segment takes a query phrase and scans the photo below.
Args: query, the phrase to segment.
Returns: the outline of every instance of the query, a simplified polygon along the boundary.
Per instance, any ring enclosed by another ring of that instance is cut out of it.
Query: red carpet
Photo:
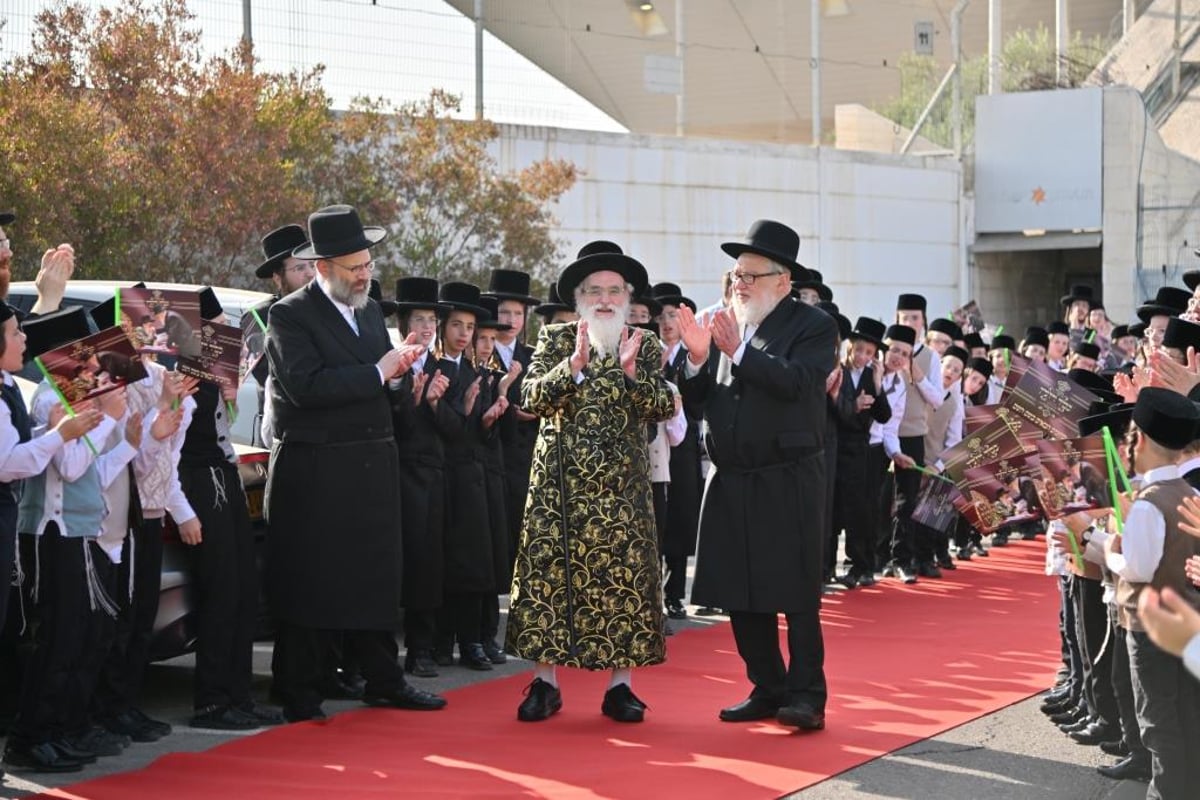
[[[420,713],[366,709],[336,716],[327,722],[292,725],[228,743],[203,753],[169,755],[140,771],[79,783],[46,796],[112,800],[237,798],[283,800],[416,797],[521,797],[584,800],[657,797],[770,798],[808,786],[881,755],[1017,702],[1047,687],[1058,664],[1057,593],[1054,580],[1042,575],[1042,542],[1017,542],[937,579],[906,587],[892,581],[826,599],[824,616],[830,701],[825,732],[798,734],[769,722],[739,725],[718,722],[717,709],[742,699],[749,690],[726,622],[670,638],[668,664],[635,673],[635,690],[651,706],[644,725],[621,725],[599,715],[599,705],[608,675],[559,670],[565,705],[561,714],[542,724],[518,723],[514,714],[528,675],[481,683],[449,693],[450,705],[444,712]]]

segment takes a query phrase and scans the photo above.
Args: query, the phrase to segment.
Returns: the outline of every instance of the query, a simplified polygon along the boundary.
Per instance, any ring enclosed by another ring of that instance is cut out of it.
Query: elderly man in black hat
[[[597,242],[582,249],[579,258],[563,270],[557,283],[560,297],[574,297],[581,321],[543,327],[522,388],[523,405],[540,418],[523,529],[516,560],[507,637],[508,651],[537,664],[528,695],[518,708],[518,720],[543,721],[562,707],[555,665],[613,670],[601,707],[602,713],[619,722],[642,722],[645,706],[631,690],[632,668],[660,663],[666,658],[658,541],[653,508],[646,425],[673,417],[674,399],[661,370],[662,350],[655,334],[625,324],[630,298],[646,290],[646,269],[610,242]]]
[[[265,509],[271,526],[268,541],[268,585],[286,655],[275,664],[276,690],[290,721],[323,717],[317,685],[321,676],[321,656],[338,631],[358,658],[366,682],[364,701],[372,705],[421,710],[442,708],[444,699],[408,685],[399,663],[395,633],[400,623],[402,558],[398,463],[388,382],[408,371],[425,348],[411,336],[401,348],[392,347],[381,310],[367,295],[374,264],[369,249],[387,236],[381,227],[364,228],[354,208],[336,204],[313,213],[309,219],[310,244],[293,251],[297,258],[315,261],[317,277],[302,289],[283,298],[271,308],[267,348],[270,365],[275,438]]]
[[[819,612],[822,587],[822,547],[826,534],[826,483],[824,445],[826,379],[836,363],[837,324],[826,312],[791,299],[791,280],[804,280],[808,271],[797,262],[799,236],[780,222],[761,220],[752,225],[745,240],[721,245],[735,260],[730,308],[716,313],[707,325],[700,325],[687,306],[679,310],[682,337],[689,353],[686,369],[690,376],[680,388],[686,401],[703,407],[707,448],[712,464],[702,505],[693,601],[728,610],[738,650],[754,688],[747,700],[720,711],[721,720],[734,722],[776,718],[780,723],[809,731],[824,728],[827,691],[823,667],[824,651]],[[777,614],[787,615],[789,660],[786,665],[779,646]]]

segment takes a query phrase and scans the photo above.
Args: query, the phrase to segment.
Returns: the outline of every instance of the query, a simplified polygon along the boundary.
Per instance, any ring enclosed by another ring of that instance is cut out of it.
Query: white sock
[[[539,663],[535,665],[535,673],[534,678],[542,680],[557,688],[558,686],[556,675],[556,667],[552,664],[547,664]]]
[[[631,687],[632,681],[632,672],[631,668],[613,668],[609,688],[609,690],[621,684]]]

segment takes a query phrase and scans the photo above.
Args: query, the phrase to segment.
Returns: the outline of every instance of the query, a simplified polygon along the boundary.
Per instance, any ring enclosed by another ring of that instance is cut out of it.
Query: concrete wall
[[[612,239],[646,265],[653,281],[676,281],[702,306],[718,300],[720,274],[732,264],[719,248],[721,242],[741,239],[755,218],[774,218],[795,228],[802,238],[800,262],[823,272],[846,316],[891,317],[899,292],[915,291],[927,294],[931,314],[944,314],[967,298],[960,233],[960,167],[950,159],[837,151],[827,148],[589,132],[504,125],[494,151],[503,169],[516,169],[542,158],[567,158],[583,170],[581,178],[555,210],[568,254],[572,256],[583,243],[598,238]]]
[[[1105,304],[1112,319],[1133,319],[1136,306],[1163,285],[1182,286],[1181,273],[1186,269],[1200,267],[1191,251],[1200,244],[1200,163],[1167,148],[1146,115],[1140,94],[1127,87],[1108,87],[1104,94],[1104,134],[1103,275]]]

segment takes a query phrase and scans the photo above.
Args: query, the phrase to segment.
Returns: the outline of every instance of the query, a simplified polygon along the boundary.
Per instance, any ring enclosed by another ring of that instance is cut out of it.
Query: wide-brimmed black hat
[[[1182,280],[1189,289],[1194,291],[1199,284],[1200,286],[1200,269],[1185,271],[1182,276]],[[1200,251],[1196,254],[1200,255]]]
[[[952,340],[960,340],[964,337],[961,327],[953,321],[942,317],[938,317],[929,322],[928,331],[933,332],[938,332],[948,336]]]
[[[968,350],[979,348],[988,348],[982,337],[978,332],[972,332],[964,335],[963,340]]]
[[[574,312],[574,306],[563,301],[559,296],[556,284],[551,284],[548,290],[548,301],[539,305],[534,308],[534,312],[549,319],[559,312]]]
[[[373,277],[369,282],[368,293],[369,298],[375,301],[380,307],[385,318],[397,312],[395,301],[384,299],[380,282]]]
[[[898,296],[896,310],[900,311],[904,310],[909,311],[914,310],[918,310],[923,313],[927,313],[927,300],[923,295],[912,293],[903,293]]]
[[[1200,324],[1195,323],[1178,317],[1173,317],[1168,320],[1162,343],[1163,347],[1179,349],[1186,355],[1188,347],[1192,347],[1200,353]]]
[[[485,294],[481,294],[479,303],[488,313],[487,318],[481,317],[477,318],[476,323],[476,329],[488,329],[502,331],[508,331],[512,329],[511,324],[498,322],[498,306],[500,301],[496,296]]]
[[[800,241],[799,235],[791,228],[777,221],[764,219],[755,221],[750,227],[744,239],[739,242],[727,242],[720,245],[723,251],[735,259],[743,253],[754,253],[765,257],[789,269],[793,281],[807,281],[811,272],[797,261]]]
[[[1133,335],[1130,333],[1129,326],[1124,324],[1120,324],[1113,327],[1110,337],[1111,341],[1116,341],[1122,338]]]
[[[884,338],[896,342],[908,343],[911,347],[916,345],[916,330],[906,325],[894,324],[887,327]]]
[[[681,288],[676,283],[664,282],[653,284],[649,293],[663,305],[682,306],[688,306],[694,314],[698,309],[697,303],[683,295]]]
[[[1060,298],[1060,305],[1065,307],[1070,305],[1076,301],[1086,301],[1090,308],[1095,299],[1094,292],[1091,286],[1083,285],[1072,285],[1070,292]]]
[[[201,319],[206,320],[212,320],[224,313],[223,307],[216,295],[214,290],[209,286],[205,286],[199,292],[199,311]]]
[[[398,312],[411,311],[419,309],[434,310],[440,316],[444,316],[446,310],[438,306],[439,296],[439,288],[438,281],[432,278],[413,276],[397,279],[395,286],[395,307]]]
[[[114,295],[97,304],[90,309],[89,314],[96,324],[101,331],[119,324],[116,320],[116,308],[115,291]],[[139,281],[129,288],[145,288],[145,283]]]
[[[62,345],[88,336],[91,332],[86,314],[80,306],[71,306],[48,314],[27,318],[21,326],[26,338],[26,347],[24,357],[26,362]]]
[[[517,270],[501,269],[492,269],[487,291],[481,293],[481,297],[493,297],[499,300],[514,300],[527,305],[536,305],[541,302],[539,298],[532,296],[530,292],[531,278],[529,274]]]
[[[477,322],[488,316],[490,312],[480,304],[480,291],[477,286],[463,282],[448,282],[440,285],[438,306],[444,309],[448,312],[456,310],[474,314]]]
[[[1148,322],[1137,322],[1129,325],[1129,334],[1138,338],[1139,339],[1143,338],[1148,327]]]
[[[881,321],[867,317],[859,317],[854,325],[848,338],[853,339],[859,339],[873,343],[879,348],[886,349],[887,345],[883,342],[887,328]]]
[[[1141,432],[1155,442],[1170,450],[1181,450],[1196,438],[1197,428],[1200,424],[1200,408],[1186,397],[1171,390],[1158,387],[1146,387],[1139,392],[1133,412],[1133,421]]]
[[[15,222],[16,218],[15,212],[11,210],[4,211],[0,211],[0,226],[5,226]]]
[[[1047,330],[1039,326],[1031,326],[1026,329],[1023,339],[1024,346],[1035,345],[1039,345],[1045,348],[1049,347],[1049,336]]]
[[[1016,342],[1014,338],[1007,334],[996,334],[993,338],[988,352],[1000,349],[1016,350]]]
[[[1137,316],[1144,322],[1149,322],[1153,316],[1178,316],[1186,311],[1188,302],[1191,298],[1191,292],[1177,287],[1160,287],[1153,300],[1137,308]]]
[[[292,252],[293,257],[305,260],[333,258],[369,248],[387,238],[387,232],[384,228],[374,226],[364,227],[355,208],[347,205],[331,205],[312,213],[308,219],[309,243],[301,246]]]
[[[1105,411],[1087,416],[1079,420],[1078,425],[1081,438],[1100,432],[1104,427],[1108,427],[1114,440],[1120,440],[1125,434],[1132,419],[1135,404],[1122,402],[1109,406]]]
[[[1099,395],[1103,393],[1111,395],[1114,389],[1112,379],[1093,371],[1079,368],[1072,368],[1065,373],[1067,378],[1073,381],[1083,388]]]
[[[611,242],[600,240],[585,245],[579,252],[577,259],[562,270],[557,281],[559,298],[569,298],[572,303],[575,297],[575,289],[587,276],[600,271],[612,271],[622,275],[627,283],[633,286],[633,298],[644,294],[648,285],[647,271],[638,261],[624,254],[619,246]]]
[[[307,233],[302,225],[295,224],[288,224],[273,230],[264,236],[261,241],[262,249],[265,259],[255,270],[256,277],[263,279],[269,278],[277,271],[282,268],[286,259],[291,256],[294,250],[308,244]]]
[[[993,365],[989,359],[978,357],[973,357],[966,363],[966,368],[970,369],[975,372],[979,373],[990,379],[993,373]]]
[[[824,283],[822,274],[818,271],[813,269],[808,270],[809,276],[805,280],[792,281],[792,287],[797,293],[802,289],[811,289],[817,292],[820,300],[824,302],[831,302],[833,298],[833,293],[830,287]]]

